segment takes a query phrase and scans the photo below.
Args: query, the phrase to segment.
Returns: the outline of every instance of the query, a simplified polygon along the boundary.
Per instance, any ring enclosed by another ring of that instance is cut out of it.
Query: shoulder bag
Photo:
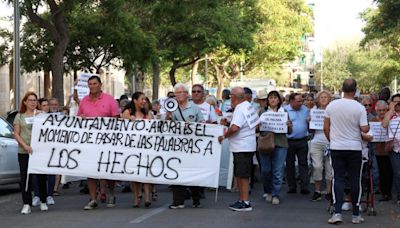
[[[262,136],[260,135],[258,139],[258,145],[257,149],[259,153],[266,154],[272,154],[275,148],[274,133],[272,132],[268,132],[266,135]]]
[[[400,124],[400,120],[393,135],[393,139],[389,140],[390,141],[385,142],[385,146],[384,151],[387,153],[391,153],[393,151],[394,147],[395,140],[397,144],[396,135],[396,134]],[[389,125],[389,129],[390,131],[390,127]]]

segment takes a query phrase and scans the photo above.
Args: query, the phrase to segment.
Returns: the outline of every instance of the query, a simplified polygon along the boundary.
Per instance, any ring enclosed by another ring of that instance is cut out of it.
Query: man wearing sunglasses
[[[371,97],[370,96],[366,96],[364,97],[363,98],[361,104],[362,102],[362,104],[365,108],[367,112],[367,119],[370,120],[376,116],[372,113],[372,106],[373,102]]]
[[[192,100],[200,109],[203,115],[206,122],[207,123],[217,123],[217,118],[215,110],[211,105],[206,102],[205,103],[205,98],[204,87],[200,84],[196,84],[192,86]]]

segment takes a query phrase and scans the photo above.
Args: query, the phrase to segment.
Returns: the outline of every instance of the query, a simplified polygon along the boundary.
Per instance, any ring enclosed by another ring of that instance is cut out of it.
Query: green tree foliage
[[[358,82],[358,86],[362,92],[374,92],[379,91],[379,89],[390,84],[393,79],[393,75],[399,74],[399,64],[390,57],[390,51],[378,44],[370,45],[365,48],[360,48],[356,42],[348,44],[340,44],[335,48],[324,51],[323,68],[323,85],[328,89],[336,92],[340,91],[344,79],[351,77],[355,78]],[[320,66],[317,66],[317,79],[320,83],[320,74],[321,76]]]
[[[12,33],[6,29],[2,28],[0,28],[0,66],[1,66],[10,62],[12,56],[12,52],[11,43],[13,39]]]

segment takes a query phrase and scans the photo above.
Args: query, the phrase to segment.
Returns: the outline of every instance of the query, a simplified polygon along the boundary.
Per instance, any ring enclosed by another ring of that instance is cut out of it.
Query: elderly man
[[[226,133],[217,139],[221,142],[224,138],[229,138],[229,150],[233,153],[234,161],[234,175],[238,185],[240,194],[240,200],[230,205],[229,208],[235,211],[252,211],[252,207],[249,200],[249,178],[251,177],[253,162],[253,156],[256,150],[256,126],[251,118],[255,116],[258,121],[258,116],[251,104],[245,99],[245,93],[242,87],[234,87],[231,92],[231,103],[234,110],[232,120],[229,128]]]
[[[307,107],[303,105],[303,99],[301,94],[297,93],[292,93],[289,97],[289,105],[284,108],[288,111],[289,118],[292,123],[292,133],[287,135],[289,145],[286,160],[286,166],[287,180],[289,188],[288,193],[297,193],[297,187],[295,173],[295,161],[297,156],[300,178],[300,185],[301,189],[300,193],[306,195],[310,193],[308,189],[309,182],[308,173],[308,163],[307,159],[308,151],[308,142],[307,144],[308,136],[308,124],[307,119],[309,111]]]
[[[373,113],[372,107],[373,105],[373,101],[371,97],[370,96],[366,96],[364,97],[363,97],[361,102],[363,106],[364,106],[367,113],[367,119],[370,120],[376,116]]]
[[[88,86],[90,91],[89,95],[85,96],[80,103],[77,115],[85,118],[104,117],[119,117],[119,108],[114,98],[110,95],[102,91],[102,85],[101,80],[97,75],[91,76],[88,80]],[[98,205],[96,200],[97,192],[97,179],[88,178],[88,184],[89,192],[91,200],[84,208],[84,210],[90,210],[95,209]],[[115,181],[107,180],[110,193],[109,197],[107,201],[107,207],[115,207],[115,202],[114,189]],[[100,182],[101,188],[106,184],[102,179]]]
[[[217,123],[217,118],[214,107],[205,101],[204,87],[200,84],[196,84],[192,86],[192,99],[193,103],[197,105],[201,111],[206,122],[207,123]]]
[[[188,100],[189,96],[189,89],[185,84],[179,83],[174,86],[175,93],[175,97],[178,103],[178,109],[171,113],[167,113],[167,119],[171,119],[175,121],[194,122],[204,122],[204,117],[197,105],[194,104]],[[173,203],[168,207],[171,209],[179,209],[185,207],[184,203],[186,196],[186,186],[181,186],[177,185],[172,187],[173,193]],[[190,189],[193,202],[192,207],[196,208],[200,207],[200,187],[194,186],[190,186],[189,189]]]
[[[326,137],[330,142],[332,165],[334,172],[333,186],[334,194],[334,202],[335,212],[327,223],[336,224],[342,222],[342,208],[344,193],[345,174],[348,174],[353,208],[352,223],[360,223],[365,220],[359,215],[359,206],[361,194],[360,185],[361,187],[362,157],[362,144],[361,133],[368,133],[369,129],[367,115],[365,108],[354,99],[355,94],[357,89],[357,85],[355,79],[346,79],[343,84],[342,89],[344,95],[342,99],[334,100],[328,105],[326,109],[323,129]]]

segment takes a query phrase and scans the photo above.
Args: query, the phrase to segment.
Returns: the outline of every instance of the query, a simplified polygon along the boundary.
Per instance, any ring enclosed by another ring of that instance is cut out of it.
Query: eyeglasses
[[[37,100],[35,99],[27,99],[28,102],[37,102]]]
[[[192,94],[195,93],[202,93],[204,91],[198,90],[192,90]]]
[[[372,104],[364,104],[365,107],[372,107]]]

